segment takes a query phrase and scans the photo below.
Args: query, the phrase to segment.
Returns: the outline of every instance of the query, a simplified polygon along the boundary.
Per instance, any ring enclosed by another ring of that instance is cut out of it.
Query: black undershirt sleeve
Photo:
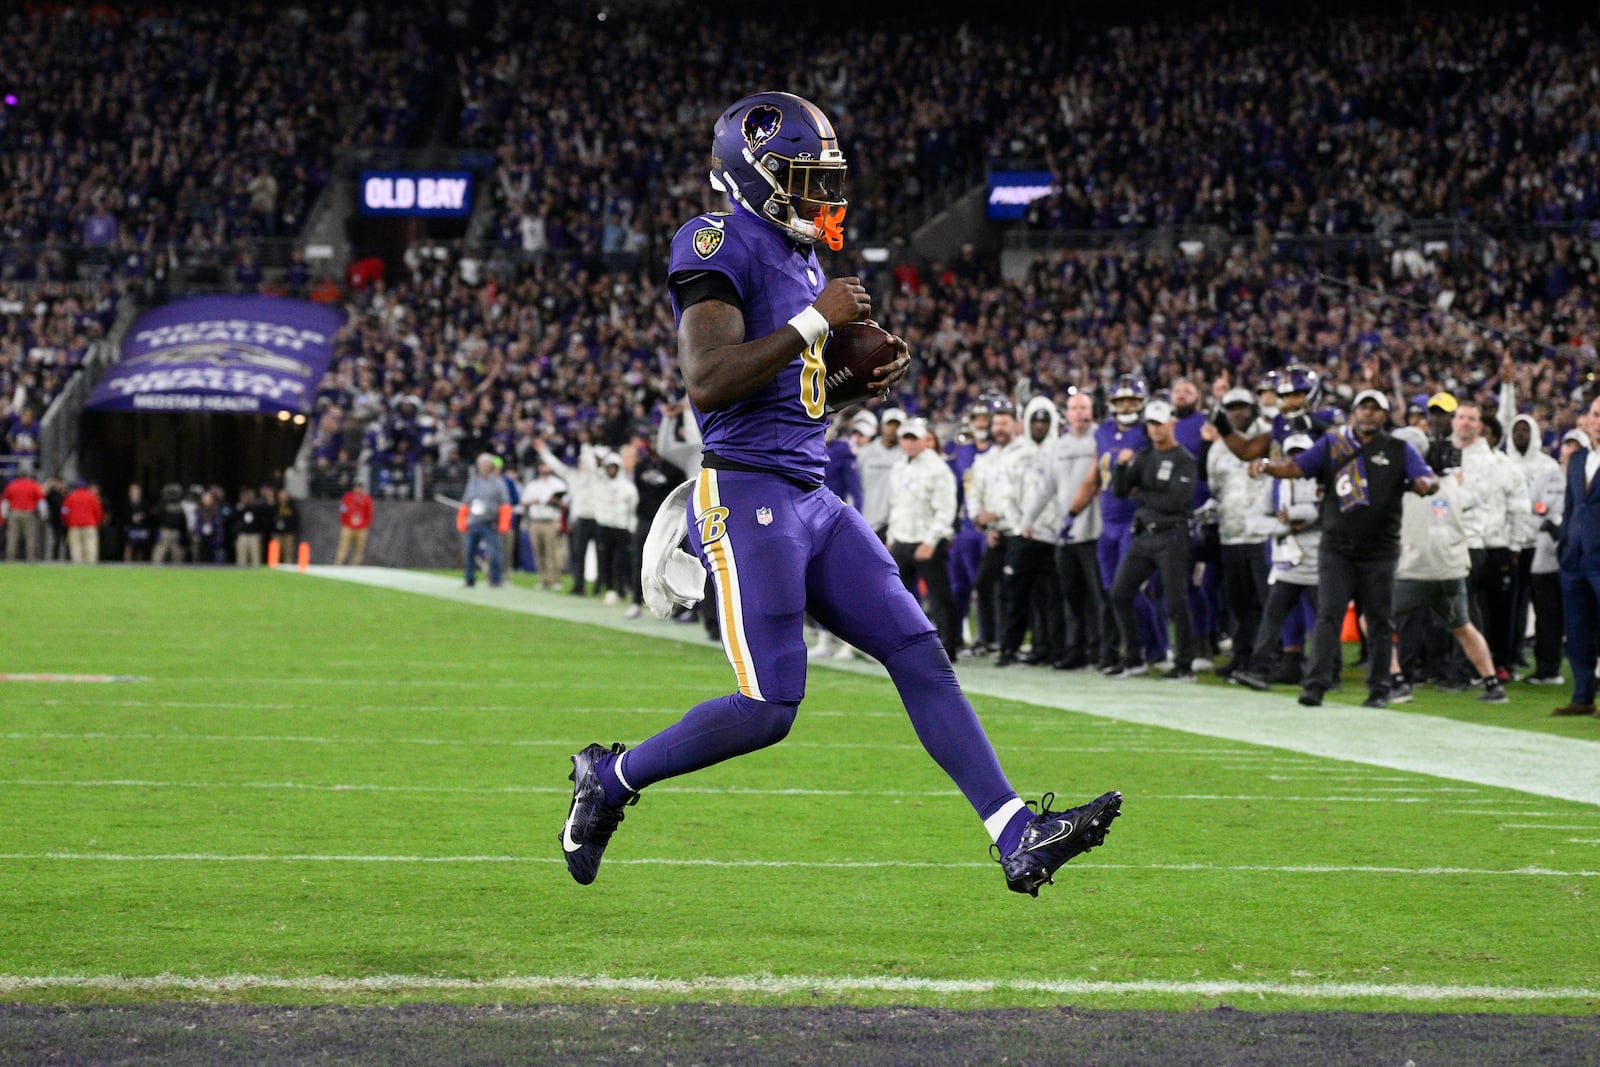
[[[744,312],[743,301],[732,281],[727,275],[717,270],[681,271],[671,276],[667,281],[677,296],[680,309],[685,311],[695,304],[708,299],[714,299],[728,304]]]

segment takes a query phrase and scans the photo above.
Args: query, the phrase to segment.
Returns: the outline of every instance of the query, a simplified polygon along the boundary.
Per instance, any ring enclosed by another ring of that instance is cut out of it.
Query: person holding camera
[[[462,504],[466,512],[466,527],[464,533],[464,585],[469,588],[475,586],[479,548],[486,551],[491,588],[502,585],[504,559],[499,531],[501,508],[510,508],[510,499],[503,479],[497,469],[494,456],[484,452],[476,458],[474,473],[470,477],[463,494]]]

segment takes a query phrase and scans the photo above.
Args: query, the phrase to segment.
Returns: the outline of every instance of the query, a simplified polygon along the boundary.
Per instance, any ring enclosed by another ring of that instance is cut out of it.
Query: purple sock
[[[608,804],[623,804],[634,795],[634,791],[628,788],[621,779],[617,769],[622,757],[607,754],[596,767],[596,773],[604,792]]]
[[[1008,856],[1018,847],[1022,835],[1025,828],[1035,815],[1031,809],[1023,808],[1013,815],[999,836],[997,843],[1001,856]]]

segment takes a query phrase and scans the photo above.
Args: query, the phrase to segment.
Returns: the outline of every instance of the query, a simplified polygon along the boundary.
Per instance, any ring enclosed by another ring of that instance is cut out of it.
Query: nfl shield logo
[[[721,228],[705,227],[696,230],[693,236],[693,246],[697,255],[704,259],[708,259],[719,249],[724,237],[724,232]]]
[[[759,524],[763,526],[767,526],[771,524],[773,520],[773,514],[770,508],[766,507],[761,507],[756,510],[756,518]]]

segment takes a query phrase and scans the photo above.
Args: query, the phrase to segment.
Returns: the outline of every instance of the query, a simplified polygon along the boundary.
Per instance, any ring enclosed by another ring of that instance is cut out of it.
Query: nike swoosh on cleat
[[[1073,823],[1069,821],[1064,824],[1064,828],[1048,838],[1037,842],[1029,846],[1030,850],[1040,848],[1069,836],[1073,833],[1075,827]]]
[[[581,843],[574,841],[571,834],[572,824],[572,812],[569,812],[569,816],[563,825],[562,838],[562,844],[564,851],[569,853],[578,851],[583,847]]]

